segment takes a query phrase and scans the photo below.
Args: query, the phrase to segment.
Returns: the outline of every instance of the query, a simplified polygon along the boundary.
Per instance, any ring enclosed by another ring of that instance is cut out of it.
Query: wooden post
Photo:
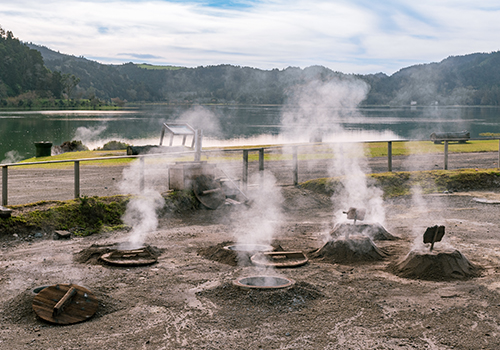
[[[293,185],[296,186],[298,185],[298,148],[299,147],[295,146],[292,148],[293,156]]]
[[[448,170],[448,141],[444,141],[444,170]]]
[[[392,172],[392,141],[388,141],[388,172]]]
[[[140,160],[139,180],[139,187],[140,193],[143,193],[144,191],[145,186],[144,171],[144,157],[141,157]]]
[[[202,141],[202,129],[196,129],[195,132],[195,140],[196,138],[195,145],[195,157],[194,161],[198,163],[201,159]]]
[[[2,169],[2,205],[7,205],[8,203],[8,168],[7,166],[3,166]]]
[[[248,182],[248,150],[243,150],[243,166],[242,183],[243,191],[245,191],[246,193]]]
[[[80,174],[79,161],[74,161],[74,196],[75,198],[79,198],[80,196]]]
[[[260,187],[263,188],[264,170],[264,148],[260,148],[259,151],[259,168],[260,182]]]

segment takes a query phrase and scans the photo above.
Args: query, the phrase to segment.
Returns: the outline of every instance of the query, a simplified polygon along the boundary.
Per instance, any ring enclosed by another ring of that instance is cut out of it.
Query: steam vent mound
[[[469,279],[480,275],[480,268],[468,261],[468,259],[457,250],[450,252],[419,252],[411,251],[404,260],[396,265],[394,273],[400,277],[416,279],[440,281],[461,280]]]
[[[357,235],[359,236],[352,236],[348,239],[341,237],[335,240],[327,242],[323,247],[315,251],[310,254],[311,258],[318,259],[322,261],[334,263],[349,263],[356,262],[379,261],[387,257],[387,253],[377,247],[369,237]]]
[[[394,236],[390,233],[381,225],[377,223],[371,224],[355,224],[343,223],[335,226],[331,233],[330,233],[332,237],[344,236],[349,235],[364,235],[369,237],[373,240],[378,241],[388,240],[391,241],[399,239],[398,237]]]
[[[248,266],[252,265],[251,256],[259,252],[278,250],[283,250],[279,245],[274,246],[263,244],[235,244],[231,242],[223,242],[223,243],[208,247],[198,249],[198,255],[210,260],[234,266]]]
[[[96,265],[102,265],[103,261],[100,259],[103,254],[110,253],[119,249],[120,249],[120,244],[112,244],[104,245],[92,244],[91,246],[80,251],[74,254],[73,259],[75,262],[80,263]],[[145,245],[143,248],[153,257],[157,258],[162,254],[162,250],[156,247],[149,245]]]

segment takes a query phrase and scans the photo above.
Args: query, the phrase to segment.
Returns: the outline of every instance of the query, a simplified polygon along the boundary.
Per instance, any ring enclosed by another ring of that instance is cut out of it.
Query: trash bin
[[[36,152],[35,156],[38,157],[42,157],[51,156],[51,151],[52,143],[50,142],[35,142]]]

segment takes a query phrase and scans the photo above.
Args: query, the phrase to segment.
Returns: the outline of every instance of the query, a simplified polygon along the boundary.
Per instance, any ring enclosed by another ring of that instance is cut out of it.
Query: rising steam
[[[127,205],[126,211],[122,219],[125,224],[132,227],[127,249],[141,247],[144,243],[148,234],[152,233],[158,227],[158,212],[164,205],[164,199],[160,192],[147,185],[155,182],[154,172],[148,170],[144,162],[136,161],[123,171],[123,180],[120,184],[120,188],[123,193],[129,193],[133,195]],[[148,182],[144,181],[145,175],[148,175]]]
[[[2,164],[15,163],[20,161],[23,159],[21,155],[20,155],[18,151],[12,150],[13,151],[6,152],[5,155],[5,159],[0,162],[0,164]]]
[[[288,103],[282,118],[282,125],[288,127],[288,131],[298,135],[306,133],[312,138],[317,137],[321,138],[328,132],[330,140],[335,140],[329,146],[334,154],[329,170],[330,176],[338,178],[342,184],[331,199],[340,210],[335,214],[334,220],[338,222],[347,220],[341,211],[351,207],[366,208],[366,220],[377,222],[383,225],[385,221],[385,211],[383,206],[382,191],[367,181],[366,175],[369,171],[368,163],[364,153],[363,144],[351,142],[334,142],[346,131],[341,124],[353,122],[362,116],[357,109],[360,102],[364,100],[369,90],[369,86],[364,81],[353,78],[339,78],[327,82],[313,81],[303,86],[297,87],[288,98]]]

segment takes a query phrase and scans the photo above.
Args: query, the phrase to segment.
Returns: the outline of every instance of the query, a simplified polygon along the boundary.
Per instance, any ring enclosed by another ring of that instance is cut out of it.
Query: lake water
[[[80,140],[92,150],[112,140],[122,141],[134,145],[159,145],[161,129],[164,122],[187,122],[195,128],[203,129],[203,146],[272,144],[308,142],[312,133],[320,131],[324,142],[350,140],[368,141],[398,139],[428,139],[431,132],[442,131],[470,131],[472,138],[480,138],[482,133],[500,133],[500,108],[492,107],[428,107],[337,109],[318,108],[308,111],[299,108],[275,106],[240,106],[176,107],[164,105],[133,110],[119,111],[72,111],[12,112],[0,111],[0,162],[18,161],[35,155],[34,142],[45,141],[58,145],[66,141]]]

